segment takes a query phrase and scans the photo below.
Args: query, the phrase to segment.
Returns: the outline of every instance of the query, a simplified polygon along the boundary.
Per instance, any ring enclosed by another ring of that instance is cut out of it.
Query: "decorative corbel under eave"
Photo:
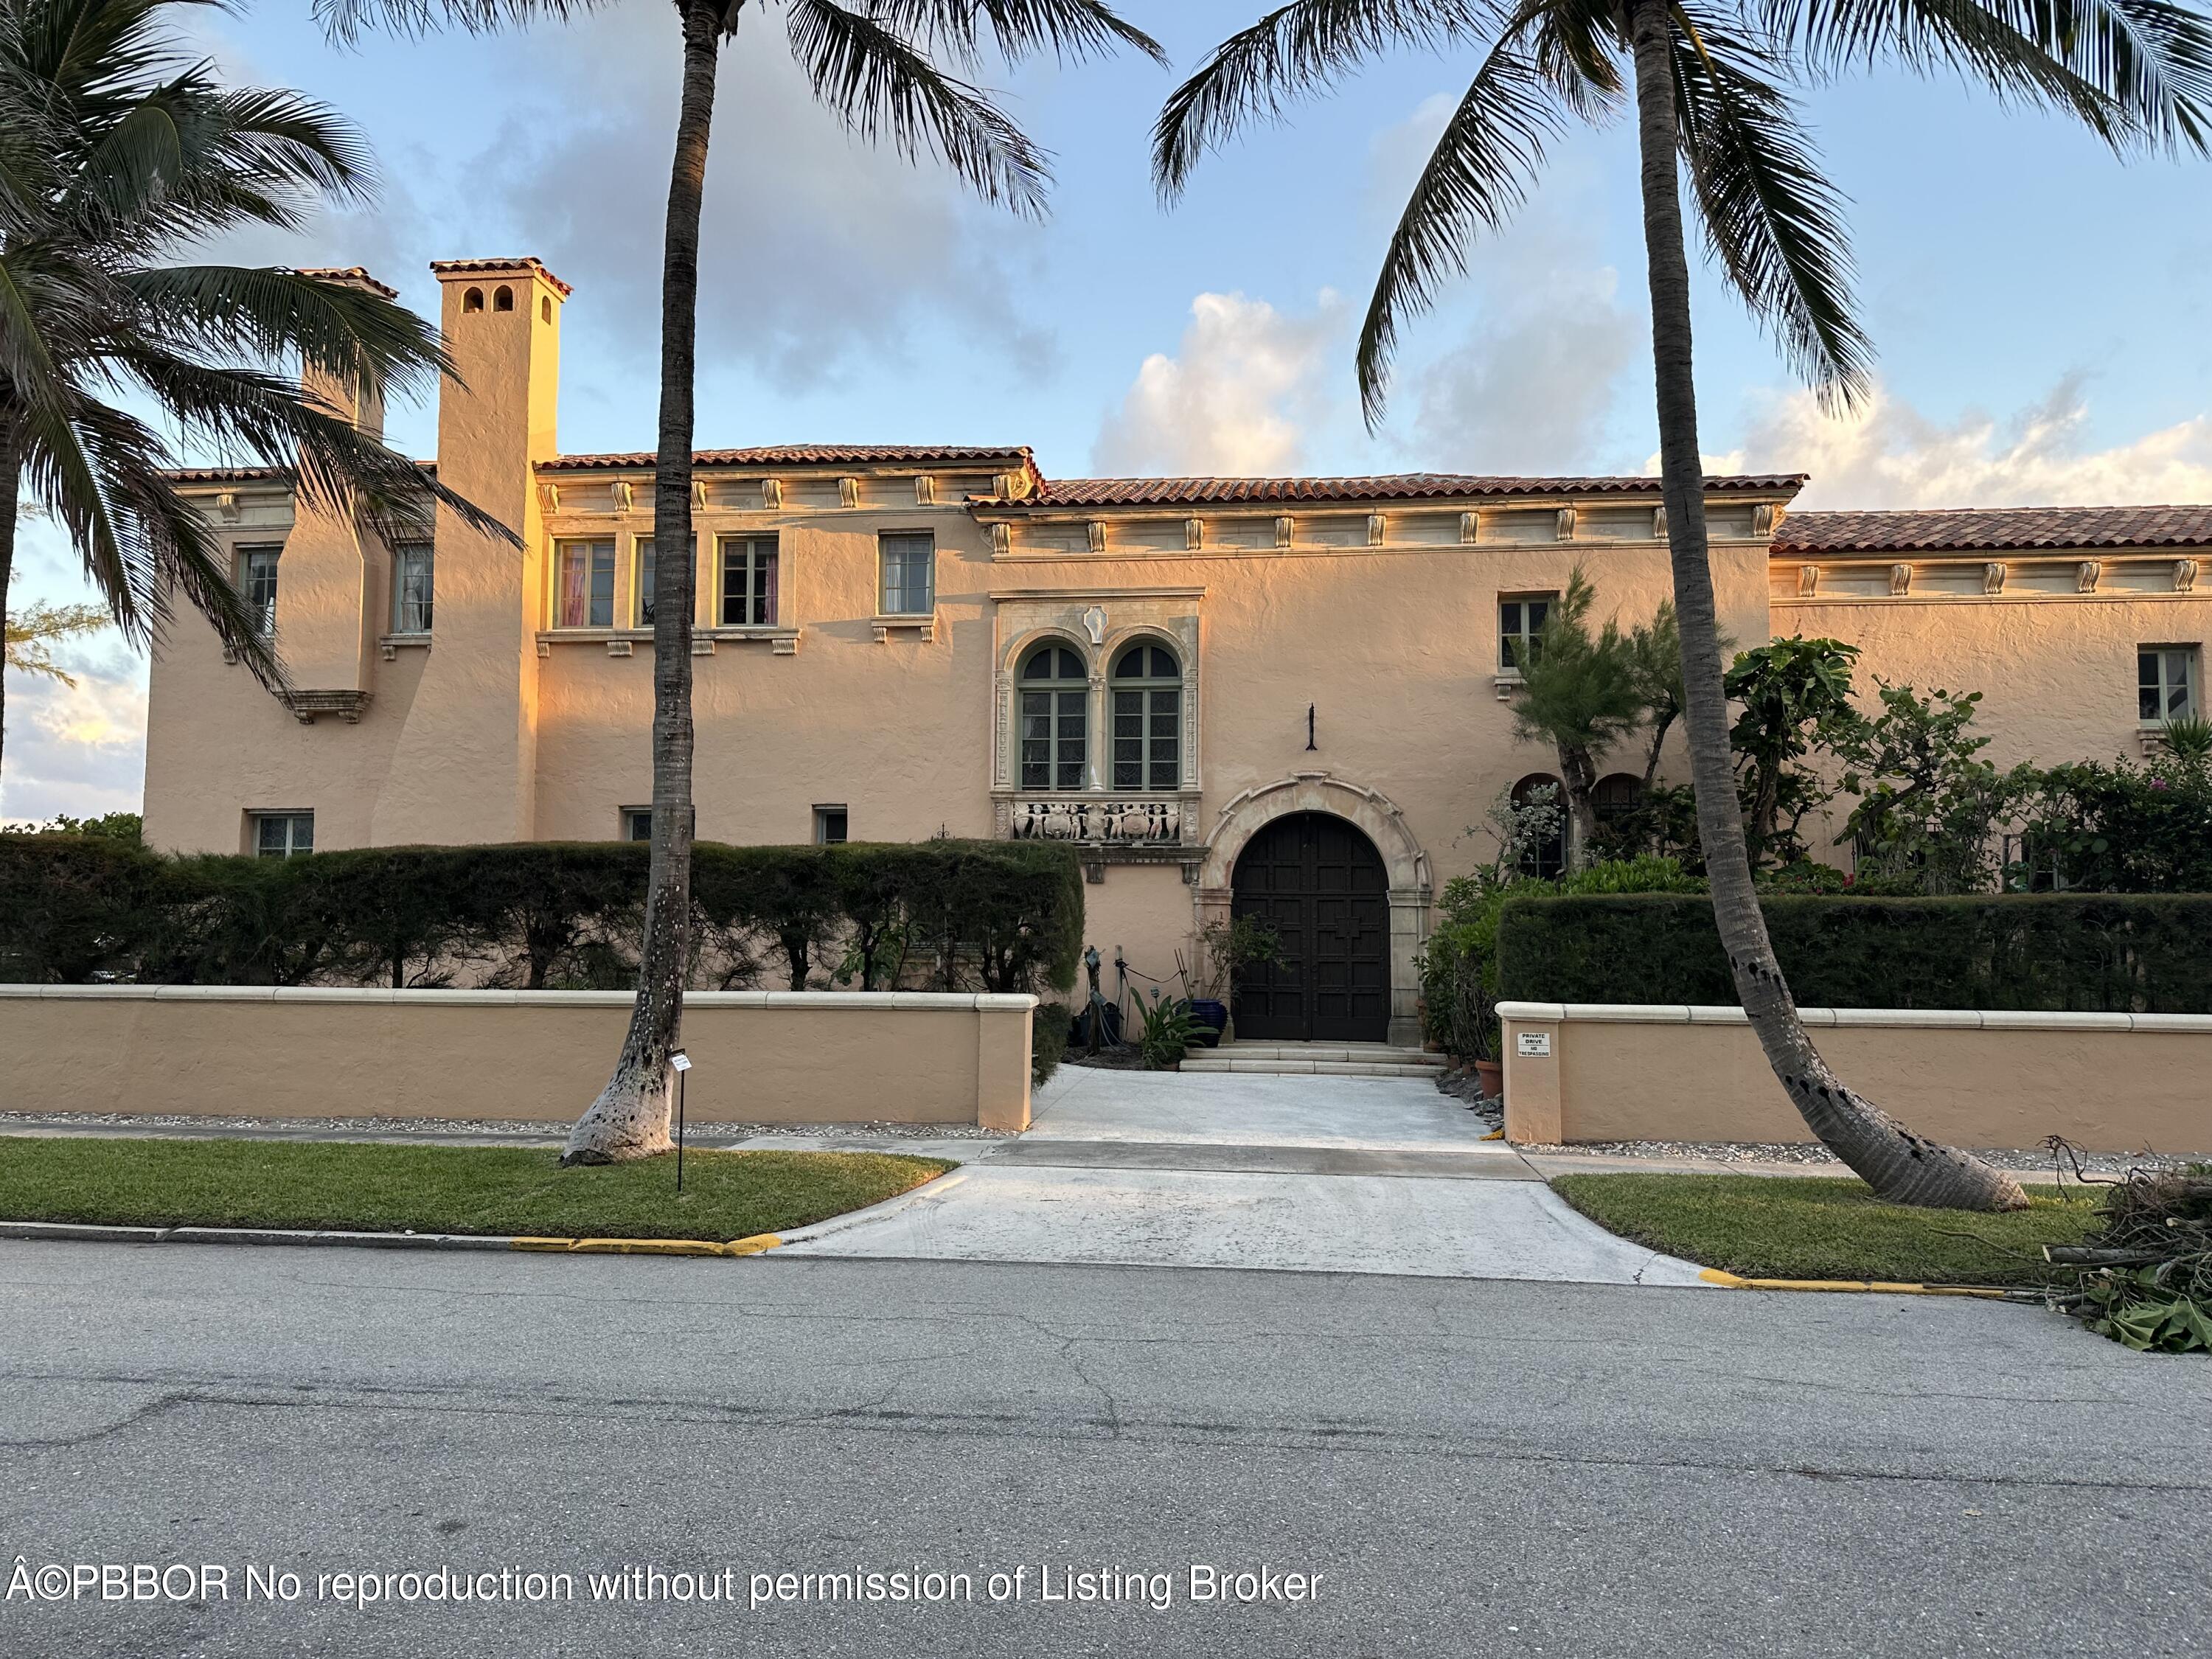
[[[2102,561],[2090,560],[2081,562],[2076,568],[2076,592],[2082,593],[2094,593],[2097,589],[2102,570]]]
[[[1770,539],[1779,523],[1782,509],[1775,504],[1766,503],[1754,507],[1753,517],[1753,532],[1755,537]]]
[[[1295,520],[1291,515],[1279,515],[1273,520],[1274,544],[1278,550],[1288,550],[1291,546],[1295,530]]]
[[[1092,554],[1103,554],[1107,549],[1107,526],[1103,520],[1091,520],[1085,522],[1088,549]]]
[[[1889,590],[1892,597],[1903,597],[1909,593],[1914,570],[1911,563],[1893,563],[1889,568]]]
[[[783,490],[781,479],[772,477],[764,477],[759,480],[760,501],[763,508],[771,510],[780,509],[783,505]]]
[[[1368,514],[1366,521],[1366,541],[1369,547],[1379,547],[1384,544],[1387,525],[1386,514],[1379,513]]]
[[[1668,526],[1667,510],[1663,505],[1653,509],[1651,535],[1654,540],[1665,541],[1668,538]]]
[[[1573,540],[1577,534],[1577,510],[1572,504],[1558,509],[1555,523],[1555,539],[1562,542]],[[1471,538],[1463,536],[1463,540]]]
[[[241,517],[238,496],[236,491],[222,491],[216,495],[215,501],[218,515],[223,522],[236,523]]]
[[[691,486],[694,509],[705,509],[708,505],[708,486],[705,481],[695,479]]]
[[[610,483],[611,496],[614,510],[618,513],[629,513],[634,508],[634,490],[630,481],[617,478]]]
[[[839,477],[838,485],[840,505],[846,507],[857,507],[860,504],[860,479],[855,477]]]
[[[1187,551],[1196,552],[1202,550],[1204,538],[1204,527],[1202,519],[1194,516],[1185,519],[1183,522]]]
[[[935,506],[938,502],[935,477],[927,473],[918,473],[914,479],[916,506],[923,507]]]
[[[1812,598],[1817,595],[1820,570],[1817,565],[1807,564],[1800,567],[1798,570],[1797,595],[1801,598]]]
[[[994,556],[1001,556],[1010,553],[1012,545],[1011,525],[1004,521],[989,525],[989,535],[991,549]]]
[[[1984,591],[1986,595],[1995,596],[2002,593],[2008,573],[2008,566],[2003,562],[1990,562],[1984,565]]]
[[[1460,542],[1466,546],[1474,544],[1479,540],[1479,514],[1474,511],[1463,511],[1460,515]]]
[[[538,495],[542,511],[548,515],[557,514],[560,510],[560,488],[556,483],[550,481],[540,481],[538,487]]]
[[[2172,590],[2179,592],[2193,592],[2199,570],[2198,561],[2190,558],[2175,560],[2172,573]]]

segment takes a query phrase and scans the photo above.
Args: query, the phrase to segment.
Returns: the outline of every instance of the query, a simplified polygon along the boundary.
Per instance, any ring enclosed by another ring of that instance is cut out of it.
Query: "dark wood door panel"
[[[1387,1036],[1389,1014],[1387,877],[1378,854],[1365,836],[1349,823],[1324,814],[1296,814],[1275,821],[1255,836],[1240,857],[1232,878],[1232,914],[1261,921],[1275,930],[1279,947],[1275,962],[1256,965],[1240,975],[1233,994],[1237,1033],[1246,1038],[1281,1041],[1382,1041]]]

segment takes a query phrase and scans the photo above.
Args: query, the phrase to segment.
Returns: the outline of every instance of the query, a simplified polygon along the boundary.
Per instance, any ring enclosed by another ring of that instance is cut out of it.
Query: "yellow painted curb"
[[[784,1242],[778,1234],[760,1234],[723,1243],[712,1241],[601,1237],[573,1239],[562,1238],[515,1237],[509,1247],[516,1250],[584,1254],[632,1254],[681,1256],[745,1256],[777,1248]]]
[[[1929,1285],[1925,1284],[1861,1280],[1810,1280],[1743,1278],[1717,1268],[1701,1269],[1700,1277],[1705,1281],[1725,1287],[1775,1291],[1891,1293],[2007,1300],[2010,1293],[2002,1289],[1965,1286]]]

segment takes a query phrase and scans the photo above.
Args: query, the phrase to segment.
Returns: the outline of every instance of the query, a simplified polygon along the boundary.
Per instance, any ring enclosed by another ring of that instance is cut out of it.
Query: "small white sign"
[[[686,1072],[691,1068],[691,1063],[685,1053],[680,1050],[672,1054],[670,1062],[673,1069],[679,1073]]]
[[[1517,1054],[1522,1056],[1547,1057],[1552,1054],[1552,1035],[1547,1031],[1524,1031],[1517,1033]]]

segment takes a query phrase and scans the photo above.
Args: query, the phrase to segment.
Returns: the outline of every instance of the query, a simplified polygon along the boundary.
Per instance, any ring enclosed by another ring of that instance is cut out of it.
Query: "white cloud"
[[[1337,295],[1324,289],[1313,313],[1294,316],[1241,293],[1199,295],[1176,356],[1156,353],[1145,360],[1118,410],[1104,419],[1093,451],[1093,465],[1103,473],[1272,475],[1297,471],[1310,432],[1329,412],[1328,373],[1341,370],[1342,308]]]
[[[138,811],[143,795],[147,695],[143,665],[118,651],[94,659],[79,653],[57,653],[77,682],[74,688],[45,677],[10,672],[6,677],[4,772],[0,772],[0,820],[45,820],[60,812],[83,817],[115,811]]]
[[[1812,475],[1799,506],[1818,508],[2123,504],[2212,501],[2212,416],[2201,416],[2107,448],[2092,448],[2085,438],[2090,411],[2081,375],[2068,375],[2044,399],[2003,419],[1972,410],[1949,423],[1931,420],[1905,401],[1880,390],[1863,411],[1838,420],[1823,416],[1809,392],[1782,395],[1755,416],[1739,450],[1712,460],[1723,470],[1803,471]]]

